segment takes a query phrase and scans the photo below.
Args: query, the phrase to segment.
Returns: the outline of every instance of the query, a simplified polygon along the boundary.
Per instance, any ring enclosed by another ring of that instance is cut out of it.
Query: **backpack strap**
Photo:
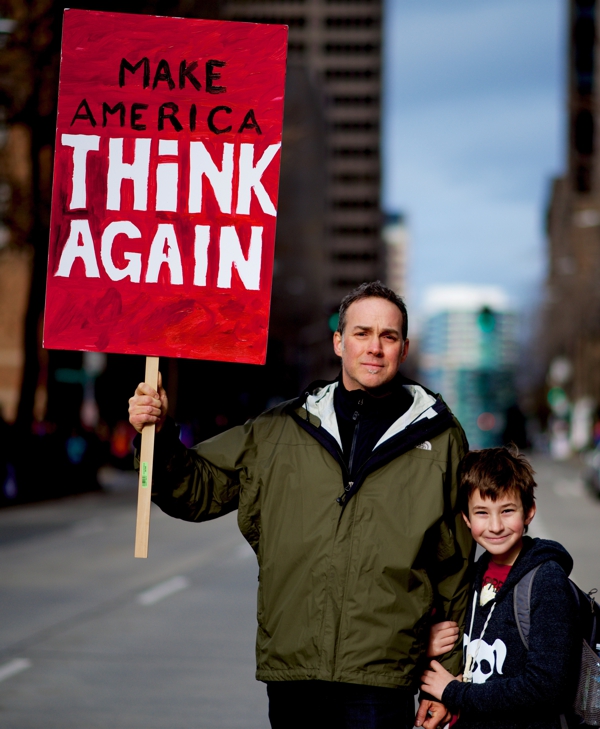
[[[515,585],[513,593],[513,602],[515,618],[519,634],[525,648],[529,650],[529,636],[531,620],[531,597],[533,580],[541,565],[541,563],[523,576],[519,582]]]

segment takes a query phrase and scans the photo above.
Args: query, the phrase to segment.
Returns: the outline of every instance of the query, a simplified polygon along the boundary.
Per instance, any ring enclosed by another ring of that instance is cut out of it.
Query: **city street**
[[[6,729],[265,729],[268,725],[265,687],[254,680],[255,599],[257,576],[255,557],[237,531],[235,515],[199,526],[171,519],[153,507],[148,560],[133,558],[136,476],[108,471],[105,492],[0,511],[0,725]],[[574,577],[583,588],[600,587],[599,537],[600,503],[584,490],[576,466],[534,457],[539,486],[538,513],[530,533],[561,541],[575,558]]]

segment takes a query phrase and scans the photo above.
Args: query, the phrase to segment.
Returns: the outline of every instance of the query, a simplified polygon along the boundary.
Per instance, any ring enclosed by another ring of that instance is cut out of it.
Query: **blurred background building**
[[[307,195],[315,181],[321,179],[322,226],[305,235],[301,245],[293,245],[292,237],[284,233],[287,220],[293,223],[284,206],[279,209],[277,256],[278,266],[275,280],[272,326],[277,328],[278,310],[282,308],[284,326],[289,327],[289,308],[294,296],[305,301],[305,308],[319,313],[318,321],[311,321],[303,310],[303,323],[298,320],[299,342],[294,342],[290,363],[302,342],[320,345],[316,356],[308,354],[310,377],[334,374],[339,366],[331,350],[329,332],[323,329],[323,307],[331,313],[336,310],[342,297],[361,282],[383,277],[380,217],[380,145],[382,8],[380,0],[354,0],[350,3],[327,0],[229,0],[223,4],[223,16],[235,21],[281,23],[289,25],[288,95],[302,76],[307,87],[312,84],[318,103],[312,114],[321,113],[324,124],[320,136],[322,152],[313,165],[304,167],[307,178],[301,189]],[[288,113],[289,97],[286,106],[283,147],[292,146],[298,138],[291,129],[297,122],[297,115]],[[312,237],[322,256],[318,268],[306,259],[305,251]],[[302,156],[282,174],[297,177],[306,162]],[[321,310],[308,290],[311,279],[317,284]],[[294,252],[287,265],[284,261],[288,249]]]
[[[598,46],[598,14],[595,0],[569,0],[567,127],[567,157],[565,174],[553,181],[547,217],[548,245],[548,271],[544,306],[539,337],[539,350],[542,354],[545,379],[541,384],[540,399],[546,399],[550,412],[549,427],[556,456],[567,457],[572,450],[580,450],[592,444],[594,423],[599,421],[597,410],[600,398],[600,147],[597,130],[600,94],[597,71],[600,54]]]
[[[407,272],[409,237],[405,216],[401,213],[385,213],[382,235],[384,245],[385,263],[385,279],[388,286],[403,297],[407,297]]]
[[[518,354],[516,316],[510,309],[505,293],[499,288],[461,285],[431,287],[425,294],[425,319],[420,338],[420,366],[425,384],[436,392],[440,392],[463,426],[471,448],[482,448],[500,445],[504,442],[517,441],[517,445],[523,446],[525,438],[523,423],[515,417],[517,408],[515,382]]]
[[[313,379],[336,376],[339,366],[332,352],[329,321],[341,298],[358,284],[385,276],[380,207],[381,1],[355,0],[351,3],[326,0],[150,0],[146,2],[109,1],[69,3],[67,7],[284,24],[290,28],[276,250],[268,358],[264,367],[181,360],[161,361],[173,415],[182,425],[182,438],[189,444],[257,414],[266,406],[292,396]],[[42,0],[32,3],[14,0],[0,4],[0,394],[1,422],[12,440],[3,442],[0,464],[0,503],[94,487],[99,463],[126,467],[131,465],[131,431],[127,422],[127,399],[143,375],[143,358],[114,355],[96,357],[76,352],[44,351],[41,346],[62,14],[67,3]],[[38,474],[42,468],[60,475],[51,486]]]

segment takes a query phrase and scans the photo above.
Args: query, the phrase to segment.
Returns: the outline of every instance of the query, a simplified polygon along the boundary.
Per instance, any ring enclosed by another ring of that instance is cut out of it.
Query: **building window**
[[[379,76],[379,69],[372,68],[368,69],[327,69],[325,75],[327,79],[346,80],[377,79]]]
[[[372,184],[380,182],[379,175],[371,173],[339,173],[332,176],[332,181],[335,183],[341,183],[347,185]]]
[[[328,43],[324,45],[323,49],[326,54],[350,55],[371,54],[378,53],[381,45],[373,43]]]
[[[380,26],[380,18],[372,16],[349,17],[343,16],[338,16],[334,17],[329,17],[325,19],[325,26],[330,29],[363,28],[374,28]]]
[[[332,254],[332,258],[334,261],[345,262],[375,262],[378,260],[378,256],[376,252],[366,252],[362,251],[358,252],[354,251],[340,251]]]
[[[351,148],[344,147],[340,148],[334,148],[332,151],[332,156],[340,158],[370,158],[378,156],[379,152],[378,148],[367,147],[363,148]]]
[[[576,170],[575,177],[575,187],[578,192],[590,192],[592,188],[592,174],[591,165],[587,164],[579,164]]]
[[[333,96],[331,98],[335,106],[371,106],[379,104],[379,97],[371,95],[363,96]]]
[[[372,226],[336,226],[331,229],[331,233],[334,235],[354,237],[358,236],[363,237],[379,235],[379,228]]]
[[[591,155],[594,150],[594,119],[590,110],[580,110],[575,117],[574,130],[574,142],[577,152],[584,155]]]
[[[365,282],[365,278],[336,278],[331,281],[332,285],[339,288],[352,290]]]
[[[366,210],[379,208],[379,200],[375,199],[345,199],[341,200],[333,200],[331,204],[332,208],[337,209],[347,209],[345,210],[359,209]]]
[[[268,16],[248,16],[240,14],[231,16],[231,20],[244,22],[263,23],[272,24],[287,25],[291,28],[304,28],[306,21],[305,17],[299,16],[270,17]]]
[[[331,125],[332,130],[338,132],[371,132],[378,131],[379,127],[378,122],[364,121],[341,121],[335,122]]]

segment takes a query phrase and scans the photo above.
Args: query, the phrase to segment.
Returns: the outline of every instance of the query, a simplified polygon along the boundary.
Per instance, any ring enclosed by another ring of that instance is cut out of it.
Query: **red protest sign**
[[[284,89],[287,28],[283,26],[66,10],[64,19],[44,337],[44,347],[259,363],[265,362],[275,232]]]

